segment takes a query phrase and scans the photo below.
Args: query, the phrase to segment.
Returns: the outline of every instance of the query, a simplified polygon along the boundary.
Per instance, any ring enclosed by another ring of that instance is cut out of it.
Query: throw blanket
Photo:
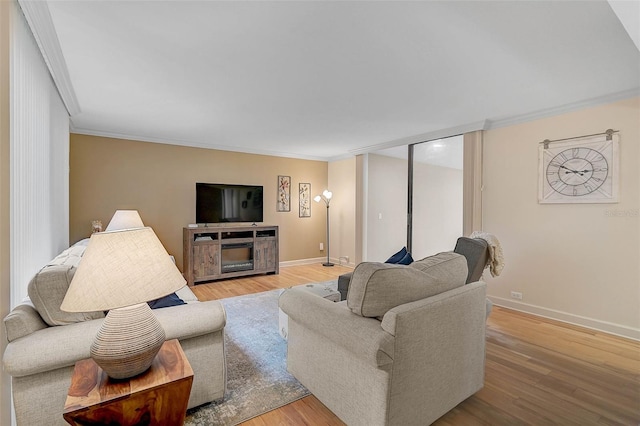
[[[489,256],[487,264],[493,277],[499,276],[504,267],[504,261],[502,248],[500,243],[496,237],[492,234],[481,231],[474,231],[469,238],[479,238],[484,240],[487,242],[489,250]]]

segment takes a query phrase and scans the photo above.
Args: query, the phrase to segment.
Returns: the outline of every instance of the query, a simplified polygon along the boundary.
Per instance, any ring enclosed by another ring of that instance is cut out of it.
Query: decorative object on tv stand
[[[112,231],[119,230],[140,228],[144,227],[142,220],[137,210],[116,210],[105,231]]]
[[[290,212],[290,183],[291,179],[290,176],[282,176],[278,175],[277,210],[279,212]]]
[[[299,217],[311,217],[311,206],[310,202],[311,184],[309,183],[299,183]]]
[[[326,216],[327,224],[326,222],[327,239],[326,244],[327,242],[327,259],[326,263],[323,263],[323,266],[334,266],[334,264],[330,262],[330,243],[329,238],[330,240],[329,223],[329,212],[330,202],[332,198],[332,192],[328,191],[329,190],[324,190],[322,195],[317,195],[313,200],[317,202],[324,201],[326,205],[327,211]]]
[[[539,203],[618,203],[619,183],[619,163],[618,148],[619,142],[617,132],[609,128],[605,133],[554,140],[545,140],[539,144],[539,189],[538,197]]]
[[[98,232],[102,232],[102,222],[99,220],[93,220],[92,223],[92,234]]]
[[[151,228],[146,227],[93,234],[77,269],[61,306],[62,311],[77,312],[109,311],[90,349],[91,356],[109,377],[116,379],[130,378],[143,372],[149,368],[165,339],[165,332],[147,303],[172,293],[184,286],[186,282]]]

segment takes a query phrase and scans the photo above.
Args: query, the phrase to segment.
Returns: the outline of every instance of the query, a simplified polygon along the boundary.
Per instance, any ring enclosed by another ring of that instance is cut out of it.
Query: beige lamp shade
[[[83,312],[100,311],[129,306],[157,299],[172,293],[184,286],[186,282],[161,243],[150,227],[98,233],[93,234],[80,262],[61,306],[62,311],[73,312]]]
[[[129,229],[140,228],[144,227],[142,220],[137,210],[117,210],[114,214],[105,231],[111,231]]]

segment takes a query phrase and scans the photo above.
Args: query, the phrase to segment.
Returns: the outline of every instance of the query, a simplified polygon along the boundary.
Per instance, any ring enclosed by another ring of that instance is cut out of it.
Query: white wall
[[[355,266],[356,252],[355,244],[356,238],[356,193],[356,157],[333,162],[328,164],[328,187],[333,193],[330,210],[330,222],[331,254],[332,261],[346,265]],[[348,263],[344,257],[348,257]]]
[[[506,264],[503,274],[496,278],[487,277],[488,293],[495,303],[635,338],[640,337],[640,97],[606,105],[484,132],[484,169],[483,218],[484,230],[495,234],[501,242],[505,253]],[[620,202],[616,204],[537,204],[538,163],[538,143],[545,139],[559,139],[603,132],[610,128],[620,131]],[[510,299],[510,289],[524,293],[522,303]]]
[[[366,205],[367,224],[366,249],[366,261],[384,261],[401,248],[406,245],[407,225],[407,160],[374,154],[368,154],[368,175]]]
[[[439,252],[453,250],[458,237],[462,236],[463,220],[463,170],[421,163],[414,163],[413,222],[412,255],[415,260],[421,259]]]

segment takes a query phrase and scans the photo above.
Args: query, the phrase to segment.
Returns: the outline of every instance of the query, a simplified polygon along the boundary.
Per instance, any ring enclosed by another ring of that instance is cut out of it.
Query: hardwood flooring
[[[487,322],[485,387],[436,421],[437,425],[640,425],[640,342],[495,306]],[[209,300],[259,292],[312,282],[334,279],[351,269],[339,266],[329,267],[314,265],[282,267],[279,275],[265,275],[197,285],[191,289],[202,300]],[[340,425],[344,424],[314,396],[310,396],[243,423],[244,426],[288,425]]]

